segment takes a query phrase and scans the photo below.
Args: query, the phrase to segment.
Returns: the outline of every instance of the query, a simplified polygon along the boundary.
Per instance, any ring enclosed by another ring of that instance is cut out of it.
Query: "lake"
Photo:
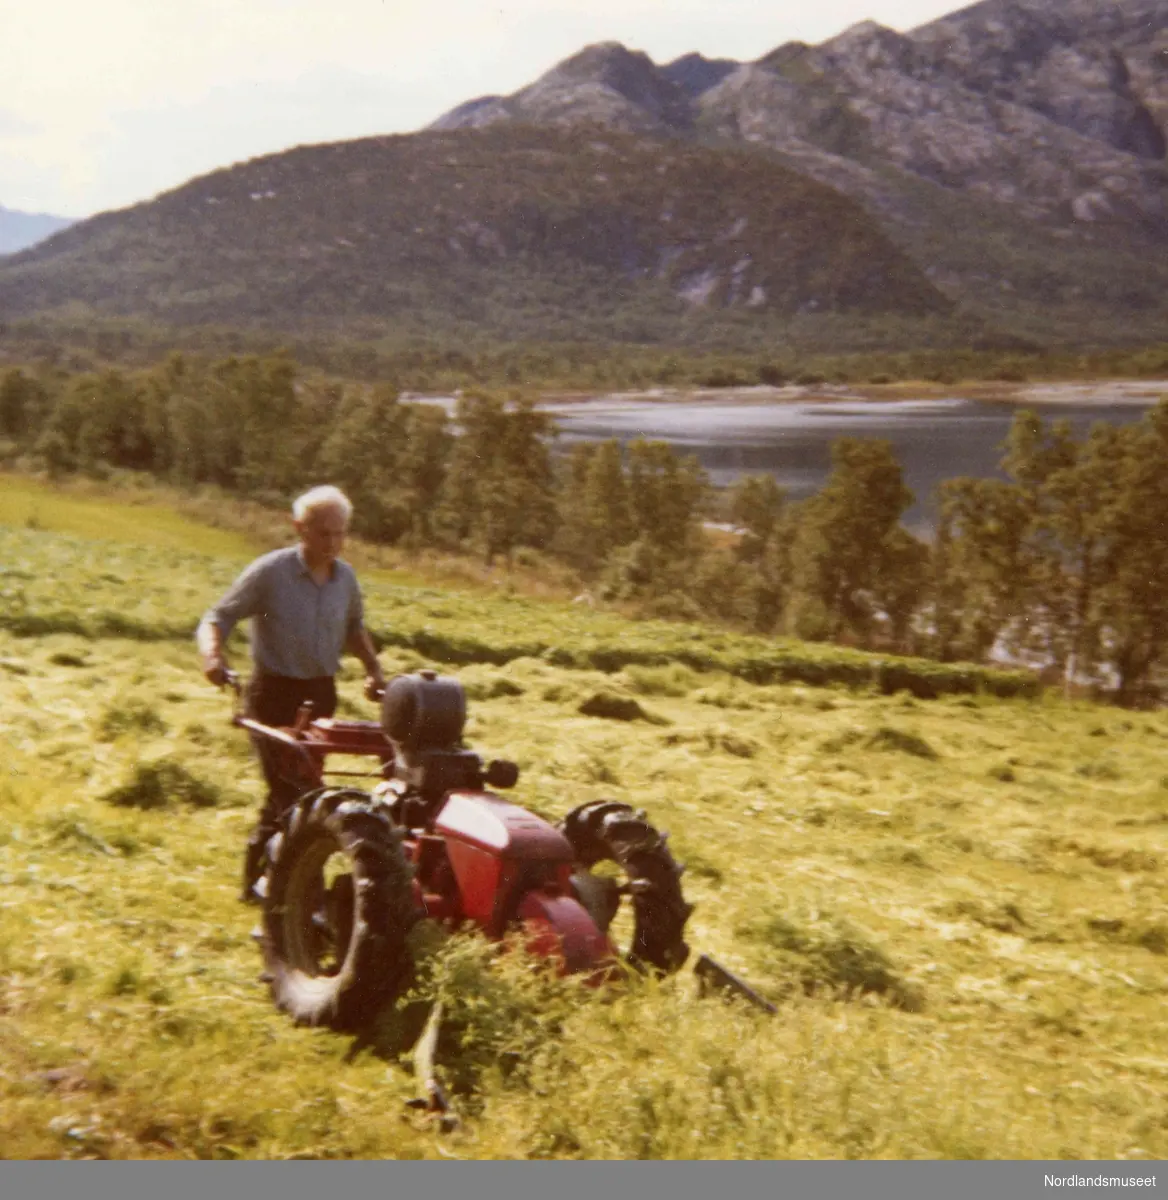
[[[1153,402],[1154,386],[1143,391],[1122,392],[1115,399],[1096,401],[1076,396],[1060,402],[1045,395],[1041,403],[986,401],[959,397],[913,400],[815,399],[768,402],[752,399],[661,400],[615,397],[580,403],[547,405],[559,422],[561,449],[580,441],[652,439],[668,442],[680,452],[695,455],[716,486],[727,486],[745,474],[771,473],[795,500],[818,490],[830,471],[830,444],[839,437],[883,438],[890,442],[918,502],[906,516],[906,524],[923,529],[931,526],[931,496],[938,483],[955,476],[998,476],[1002,447],[1015,412],[1024,407],[1034,408],[1047,423],[1066,418],[1080,437],[1099,421],[1120,424],[1139,420]]]

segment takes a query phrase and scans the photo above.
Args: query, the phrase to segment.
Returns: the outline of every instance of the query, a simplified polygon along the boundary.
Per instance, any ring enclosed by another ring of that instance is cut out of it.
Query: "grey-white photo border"
[[[1025,1200],[1070,1196],[1168,1196],[1168,1164],[1157,1162],[562,1162],[341,1161],[337,1162],[44,1162],[0,1162],[0,1199],[15,1200],[229,1200],[237,1196],[257,1200],[495,1200],[810,1200]]]

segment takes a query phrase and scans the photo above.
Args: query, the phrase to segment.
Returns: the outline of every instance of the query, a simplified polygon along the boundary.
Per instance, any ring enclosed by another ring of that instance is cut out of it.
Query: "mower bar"
[[[762,996],[753,988],[707,955],[703,954],[698,958],[694,968],[694,974],[698,977],[703,994],[710,989],[714,989],[741,997],[756,1007],[773,1015],[777,1014],[778,1010],[776,1006]]]

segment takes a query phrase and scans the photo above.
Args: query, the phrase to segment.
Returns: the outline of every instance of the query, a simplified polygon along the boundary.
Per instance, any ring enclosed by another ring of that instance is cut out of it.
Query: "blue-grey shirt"
[[[209,609],[202,619],[217,626],[224,642],[239,621],[250,617],[252,656],[257,667],[267,673],[298,678],[312,678],[335,675],[348,636],[363,627],[363,602],[353,569],[343,561],[335,560],[331,578],[321,585],[314,582],[299,546],[273,551],[250,564],[216,605]]]

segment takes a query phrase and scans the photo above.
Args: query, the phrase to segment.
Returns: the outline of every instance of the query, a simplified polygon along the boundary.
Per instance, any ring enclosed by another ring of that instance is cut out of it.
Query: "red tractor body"
[[[263,885],[265,952],[276,1001],[300,1020],[351,1028],[397,988],[408,929],[417,918],[428,917],[453,925],[469,923],[493,940],[520,930],[530,952],[557,959],[562,970],[604,978],[620,955],[607,933],[623,895],[631,897],[637,923],[629,961],[670,970],[682,965],[687,951],[681,935],[689,910],[676,883],[680,872],[665,848],[665,839],[625,804],[597,803],[577,809],[558,827],[488,789],[513,787],[519,774],[513,763],[483,760],[460,745],[465,700],[457,683],[426,673],[393,681],[381,722],[312,718],[305,710],[292,728],[273,728],[242,716],[235,717],[301,796],[268,846],[269,865]],[[373,771],[337,770],[326,765],[331,756],[376,758]],[[627,885],[588,872],[601,859],[610,859],[628,874]],[[369,792],[325,783],[333,776],[380,778]],[[325,866],[332,858],[346,863],[340,873]]]

